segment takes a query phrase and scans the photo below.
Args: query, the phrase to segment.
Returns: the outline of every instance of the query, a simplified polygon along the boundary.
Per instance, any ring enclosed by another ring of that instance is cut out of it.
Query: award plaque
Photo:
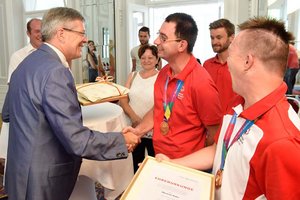
[[[204,172],[189,168],[169,162],[165,161],[159,162],[155,160],[155,158],[148,156],[143,162],[134,176],[129,185],[123,194],[121,200],[171,200],[213,200],[214,198],[215,183],[214,176],[210,174]]]

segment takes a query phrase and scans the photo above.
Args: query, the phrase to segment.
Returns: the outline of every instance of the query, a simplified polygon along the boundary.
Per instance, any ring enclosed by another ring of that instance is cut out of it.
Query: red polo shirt
[[[169,65],[166,65],[159,73],[154,88],[154,95],[155,99],[154,108],[154,128],[153,141],[155,153],[162,153],[172,158],[178,158],[192,153],[204,147],[206,136],[206,130],[205,126],[219,124],[221,121],[221,109],[217,90],[214,83],[209,75],[206,71],[196,60],[194,56],[192,56],[182,72],[172,77],[172,71]],[[169,78],[169,81],[167,89],[167,95],[168,99],[171,97],[176,87],[177,79],[181,79],[184,83],[182,88],[174,102],[174,104],[168,124],[170,128],[168,133],[165,136],[160,133],[160,125],[163,120],[164,114],[163,103],[164,93],[164,89],[167,78]]]
[[[219,62],[218,57],[216,56],[207,60],[206,60],[203,66],[207,71],[210,75],[215,83],[218,90],[222,109],[223,114],[225,113],[228,105],[232,100],[233,97],[237,95],[233,91],[232,86],[232,82],[230,72],[229,73],[227,62],[223,64]]]

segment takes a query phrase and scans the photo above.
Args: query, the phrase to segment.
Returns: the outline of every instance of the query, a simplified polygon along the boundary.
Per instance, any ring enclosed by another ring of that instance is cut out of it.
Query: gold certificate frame
[[[214,181],[214,175],[179,165],[169,162],[165,161],[159,162],[155,160],[155,158],[149,156],[145,158],[145,159],[134,176],[132,180],[127,188],[123,194],[121,200],[173,200],[213,200],[215,187]]]

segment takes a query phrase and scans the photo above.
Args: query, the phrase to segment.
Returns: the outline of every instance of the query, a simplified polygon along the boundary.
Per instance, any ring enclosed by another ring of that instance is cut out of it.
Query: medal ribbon
[[[176,87],[169,102],[167,100],[167,89],[169,81],[169,77],[167,77],[167,78],[164,89],[164,99],[163,104],[165,113],[164,114],[164,121],[168,121],[171,115],[173,104],[174,106],[175,97],[177,97],[183,85],[183,81],[182,80],[178,80],[176,84]]]
[[[256,120],[246,120],[244,124],[241,127],[235,136],[230,145],[229,144],[230,138],[233,132],[234,127],[236,123],[237,115],[235,112],[231,119],[224,136],[222,148],[222,154],[220,168],[222,170],[224,169],[225,161],[227,154],[227,153],[229,149],[243,134],[247,132],[248,129],[254,124]]]

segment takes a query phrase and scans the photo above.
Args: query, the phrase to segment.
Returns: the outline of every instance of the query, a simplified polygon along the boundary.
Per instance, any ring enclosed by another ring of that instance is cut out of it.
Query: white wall
[[[233,24],[237,25],[245,21],[249,18],[258,15],[258,6],[259,0],[224,0],[224,18],[226,18],[230,20]]]
[[[115,49],[116,53],[116,75],[117,79],[116,82],[122,85],[124,85],[126,81],[127,77],[127,61],[128,57],[127,56],[129,55],[127,51],[127,42],[128,35],[126,13],[126,5],[128,2],[128,0],[116,0],[115,5],[115,25],[116,45]]]

